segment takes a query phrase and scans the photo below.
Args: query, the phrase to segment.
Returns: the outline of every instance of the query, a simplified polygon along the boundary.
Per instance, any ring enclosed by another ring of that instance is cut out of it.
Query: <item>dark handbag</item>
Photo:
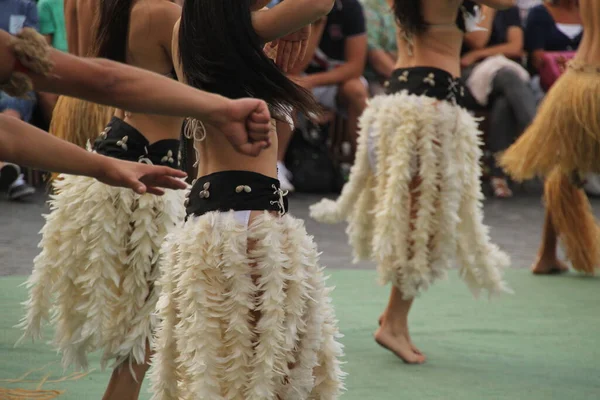
[[[343,179],[339,169],[331,159],[327,142],[329,129],[329,125],[319,126],[307,121],[302,128],[295,129],[286,156],[285,164],[293,176],[292,182],[297,192],[325,194],[323,193],[339,192],[343,184]]]

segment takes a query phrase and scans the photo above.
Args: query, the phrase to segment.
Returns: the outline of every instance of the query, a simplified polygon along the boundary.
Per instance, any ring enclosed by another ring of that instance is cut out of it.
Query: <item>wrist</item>
[[[205,99],[205,101],[200,108],[200,113],[194,117],[208,124],[218,123],[227,118],[231,111],[233,101],[220,95],[208,93],[209,97]]]
[[[84,175],[97,179],[100,179],[107,174],[108,170],[110,167],[110,158],[94,153],[89,152],[89,160],[85,163],[88,167]]]

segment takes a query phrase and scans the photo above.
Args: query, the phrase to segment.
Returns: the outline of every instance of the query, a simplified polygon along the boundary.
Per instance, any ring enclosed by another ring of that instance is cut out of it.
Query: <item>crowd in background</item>
[[[279,144],[279,178],[285,190],[323,191],[339,189],[355,152],[359,118],[366,106],[369,97],[384,92],[384,81],[390,77],[397,59],[396,48],[396,23],[386,0],[336,0],[335,6],[326,18],[314,24],[305,61],[289,74],[290,78],[313,93],[326,111],[319,121],[311,121],[301,115],[295,115],[295,131],[278,125]],[[487,118],[484,140],[487,150],[492,153],[500,152],[510,146],[532,120],[548,86],[539,76],[550,52],[567,52],[576,50],[583,34],[576,0],[518,0],[518,6],[499,12],[483,6],[483,19],[480,25],[487,29],[466,34],[462,54],[463,76],[473,96],[471,110]],[[58,50],[68,51],[63,0],[0,0],[0,28],[14,34],[26,26],[36,29]],[[44,93],[33,93],[26,99],[17,99],[0,92],[0,112],[43,127],[47,126],[57,97]],[[25,182],[20,167],[0,162],[0,190],[6,192],[10,200],[17,200],[33,194],[35,190]],[[494,197],[512,197],[512,191],[501,169],[496,166],[492,156],[487,161],[491,187]]]

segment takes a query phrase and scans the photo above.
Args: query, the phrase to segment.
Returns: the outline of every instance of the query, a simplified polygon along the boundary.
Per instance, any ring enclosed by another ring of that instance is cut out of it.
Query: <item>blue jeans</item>
[[[28,93],[27,98],[18,98],[12,97],[3,92],[0,91],[0,112],[4,112],[6,110],[13,110],[17,112],[21,115],[21,119],[26,122],[31,122],[33,112],[36,102],[35,92]]]

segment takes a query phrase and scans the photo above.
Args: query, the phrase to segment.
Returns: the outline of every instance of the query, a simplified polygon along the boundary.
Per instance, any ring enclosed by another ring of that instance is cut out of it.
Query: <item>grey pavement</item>
[[[486,222],[491,228],[491,235],[494,242],[511,255],[514,268],[528,268],[534,260],[539,242],[544,212],[541,201],[541,188],[539,184],[531,183],[517,189],[513,199],[504,200],[490,199],[486,200],[484,209]],[[28,202],[14,203],[0,197],[0,276],[15,275],[26,275],[30,273],[33,259],[38,253],[39,232],[43,224],[42,214],[48,211],[45,202],[47,198],[43,193],[39,193]],[[351,250],[347,244],[344,224],[334,225],[319,224],[308,218],[308,206],[318,200],[322,196],[296,194],[290,197],[291,212],[296,216],[305,219],[308,232],[315,236],[319,248],[323,253],[321,257],[322,264],[331,268],[374,268],[371,263],[352,264]],[[600,210],[600,200],[592,200],[592,204],[596,210]]]

